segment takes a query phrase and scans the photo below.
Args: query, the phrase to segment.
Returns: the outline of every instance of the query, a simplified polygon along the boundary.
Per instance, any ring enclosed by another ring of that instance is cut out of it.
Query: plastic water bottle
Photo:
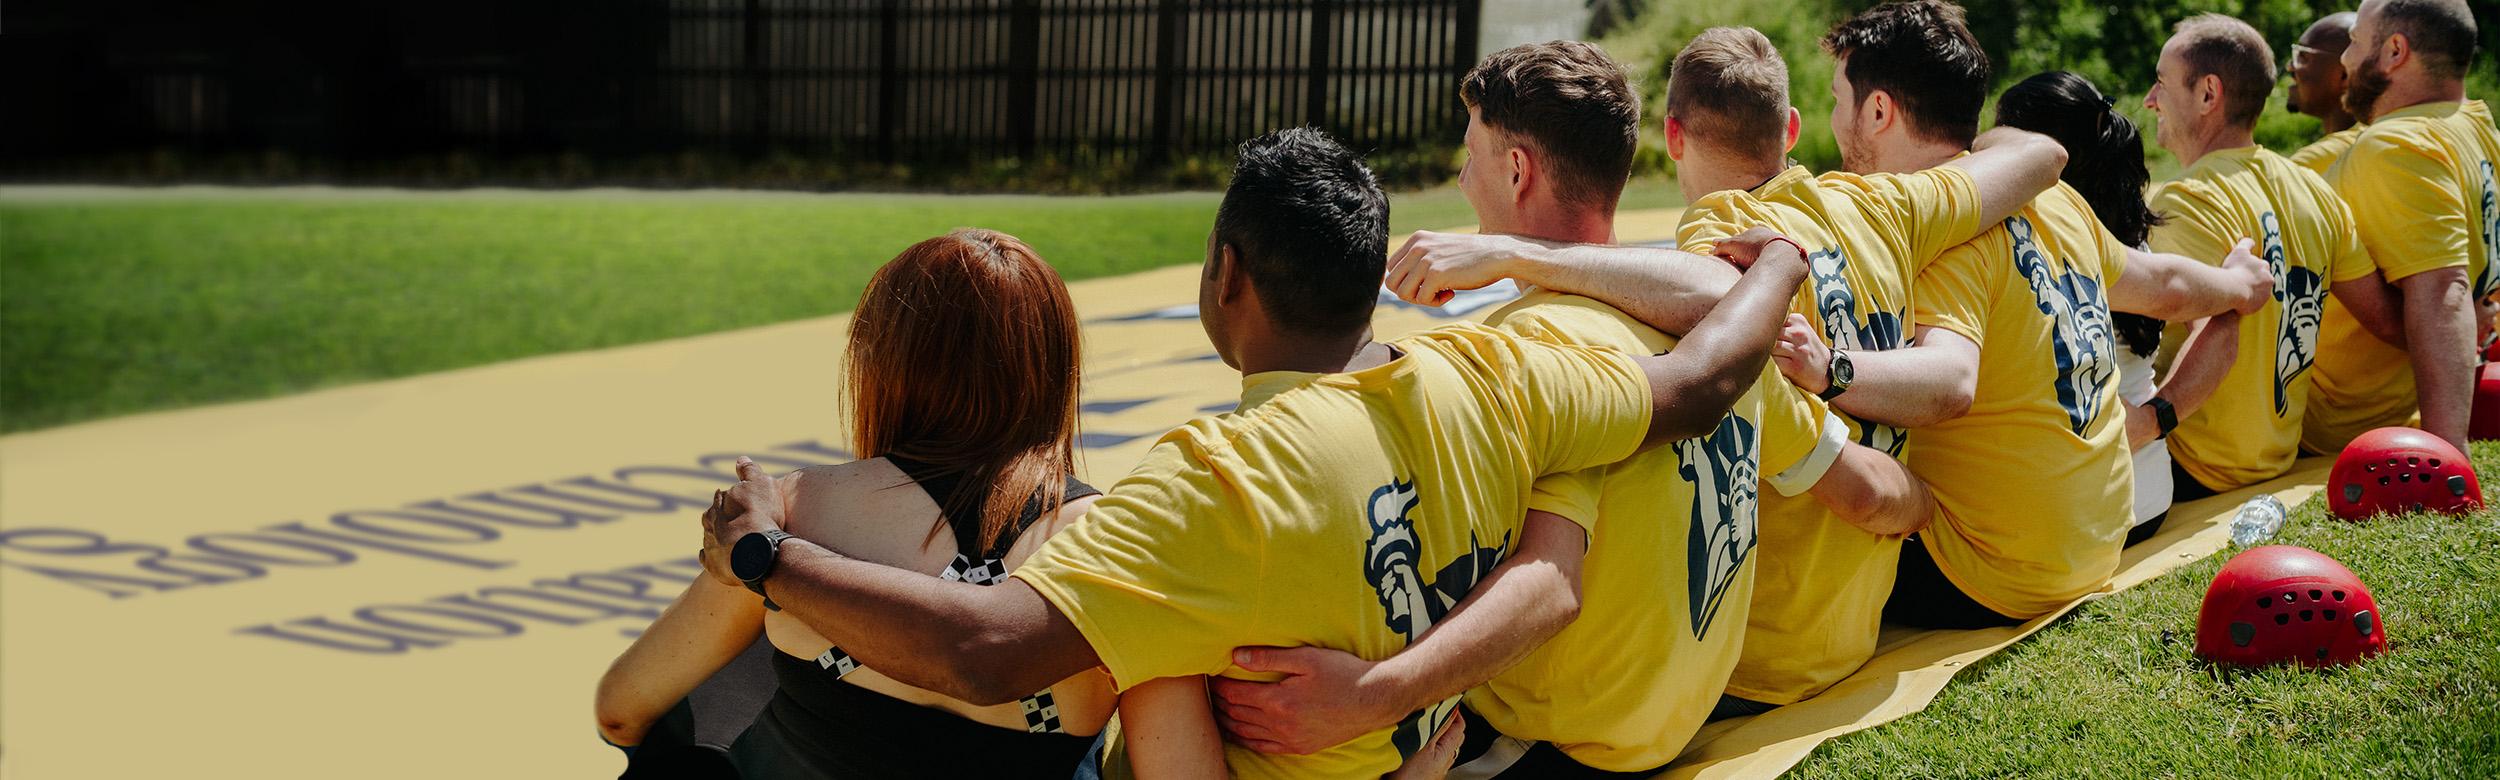
[[[2248,547],[2263,543],[2275,536],[2285,522],[2287,514],[2285,506],[2272,494],[2263,494],[2244,503],[2237,511],[2231,525],[2231,538],[2235,546]]]

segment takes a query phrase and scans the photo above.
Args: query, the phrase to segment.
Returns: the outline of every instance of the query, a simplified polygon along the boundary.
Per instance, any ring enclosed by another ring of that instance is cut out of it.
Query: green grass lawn
[[[993,227],[1025,238],[1070,281],[1200,261],[1219,195],[1212,193],[1087,197],[595,192],[556,194],[522,192],[432,193],[281,191],[80,193],[0,198],[0,431],[21,431],[141,411],[272,396],[337,384],[418,374],[536,355],[644,342],[848,311],[872,270],[911,243],[959,226]],[[1392,220],[1400,231],[1475,221],[1456,189],[1445,187],[1396,197]]]
[[[2309,547],[2339,559],[2371,588],[2390,636],[2388,653],[2352,667],[2320,671],[2275,668],[2251,672],[2212,668],[2193,657],[2194,620],[2206,588],[2233,549],[2091,605],[1957,678],[1924,713],[1827,743],[1790,775],[1802,778],[2201,777],[2226,778],[2485,778],[2500,776],[2500,516],[2489,510],[2458,518],[2423,514],[2353,525],[2326,518],[2322,496],[2296,507],[2279,542]],[[2478,473],[2488,481],[2500,464],[2500,442],[2474,445]]]

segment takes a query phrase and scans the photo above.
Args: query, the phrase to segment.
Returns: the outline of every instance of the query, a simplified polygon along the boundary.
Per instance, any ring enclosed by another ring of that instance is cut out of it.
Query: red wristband
[[[1810,254],[1802,244],[1788,237],[1783,235],[1774,237],[1769,241],[1788,243],[1798,251],[1801,261],[1810,257]]]

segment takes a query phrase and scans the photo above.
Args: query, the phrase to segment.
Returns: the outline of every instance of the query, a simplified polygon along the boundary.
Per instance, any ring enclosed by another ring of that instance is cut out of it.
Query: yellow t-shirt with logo
[[[2006,616],[2035,617],[2104,585],[2118,563],[2125,531],[2132,525],[2133,472],[2116,388],[2117,346],[2104,291],[2123,271],[2126,248],[2101,225],[2080,195],[2061,182],[1986,234],[1948,252],[1917,279],[1916,323],[1959,333],[1981,347],[1974,400],[1966,415],[1919,430],[1909,443],[1909,466],[1931,487],[1941,510],[1920,536],[1942,572],[1973,600]]]
[[[2355,140],[2366,129],[2366,125],[2356,125],[2344,130],[2329,134],[2293,153],[2289,158],[2290,162],[2324,176],[2330,169],[2352,146]]]
[[[2481,101],[2416,105],[2383,115],[2362,133],[2327,178],[2349,206],[2369,254],[2389,282],[2439,268],[2464,268],[2476,301],[2500,292],[2500,209],[2493,165],[2500,162],[2500,139],[2487,106]],[[2419,397],[2408,352],[2372,337],[2339,303],[2329,302],[2323,323],[2318,362],[2313,370],[2315,393],[2304,427],[2302,446],[2320,453],[2335,453],[2356,436],[2375,428],[2405,424],[2418,409]]]
[[[1764,224],[1800,242],[1809,252],[1810,275],[1791,308],[1820,325],[1827,342],[1845,351],[1900,348],[1910,338],[1911,282],[1920,267],[1981,231],[1979,197],[1969,175],[1956,168],[1938,168],[1912,174],[1812,174],[1794,166],[1750,192],[1719,192],[1696,201],[1683,213],[1678,245],[1707,254],[1718,240]],[[1901,538],[1874,535],[1847,523],[1808,495],[1762,497],[1755,596],[1741,658],[1726,690],[1734,696],[1782,705],[1812,697],[1860,668],[1875,652],[1883,606],[1894,583]],[[1855,442],[1902,458],[1908,435],[1903,429],[1843,417]]]
[[[2311,390],[2306,373],[2317,358],[2319,330],[2330,285],[2367,276],[2375,269],[2354,228],[2349,210],[2319,176],[2268,150],[2254,146],[2208,153],[2176,180],[2157,186],[2150,203],[2167,221],[2150,232],[2150,248],[2218,265],[2241,237],[2258,239],[2255,250],[2273,272],[2274,301],[2239,323],[2238,358],[2214,394],[2167,438],[2169,452],[2180,467],[2209,488],[2225,491],[2277,477],[2289,470],[2298,454],[2302,420]]]
[[[1229,663],[1234,647],[1254,645],[1326,647],[1374,660],[1387,659],[1429,628],[1515,547],[1535,478],[1619,461],[1636,451],[1650,423],[1650,390],[1639,367],[1620,352],[1551,344],[1476,325],[1451,325],[1392,341],[1405,354],[1378,367],[1346,373],[1267,372],[1244,378],[1244,399],[1236,412],[1198,418],[1170,432],[1080,521],[1055,536],[1012,575],[1034,587],[1080,630],[1122,690],[1154,678],[1196,675],[1247,676]],[[1227,762],[1238,777],[1370,777],[1393,770],[1456,711],[1453,697],[1390,727],[1308,756],[1269,756],[1227,744]]]
[[[1555,513],[1595,529],[1582,572],[1582,611],[1574,623],[1509,669],[1465,695],[1467,705],[1505,736],[1553,743],[1581,764],[1611,771],[1641,771],[1665,765],[1681,751],[1708,715],[1735,662],[1754,585],[1752,561],[1761,481],[1795,466],[1816,451],[1826,410],[1766,365],[1763,376],[1710,434],[1650,450],[1616,464],[1538,479],[1530,508]],[[1654,355],[1672,348],[1673,339],[1593,299],[1534,289],[1488,317],[1488,325],[1543,340]]]

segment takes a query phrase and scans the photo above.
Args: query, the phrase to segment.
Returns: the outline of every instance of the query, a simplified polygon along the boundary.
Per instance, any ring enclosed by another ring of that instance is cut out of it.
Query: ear
[[[1787,117],[1785,125],[1783,145],[1783,154],[1792,152],[1801,135],[1801,114],[1795,107],[1791,106],[1787,110]]]
[[[1233,244],[1220,244],[1214,257],[1209,260],[1209,280],[1213,285],[1215,301],[1228,306],[1236,303],[1239,298],[1248,292],[1248,279]]]
[[[2399,32],[2392,32],[2385,35],[2383,53],[2383,71],[2392,74],[2410,62],[2412,50],[2409,38],[2406,34]]]
[[[1896,123],[1898,111],[1888,91],[1879,90],[1871,93],[1861,102],[1858,111],[1861,128],[1859,136],[1871,138],[1878,136],[1889,130]]]
[[[1666,116],[1663,121],[1663,130],[1667,153],[1670,159],[1680,163],[1685,155],[1685,135],[1686,129],[1680,120],[1672,116]]]
[[[1510,146],[1506,153],[1510,171],[1509,183],[1514,204],[1526,200],[1530,187],[1534,185],[1538,172],[1536,167],[1537,161],[1524,146]]]
[[[2222,112],[2225,99],[2222,83],[2218,74],[2208,74],[2196,80],[2195,94],[2197,101],[2197,114],[2202,115]]]

